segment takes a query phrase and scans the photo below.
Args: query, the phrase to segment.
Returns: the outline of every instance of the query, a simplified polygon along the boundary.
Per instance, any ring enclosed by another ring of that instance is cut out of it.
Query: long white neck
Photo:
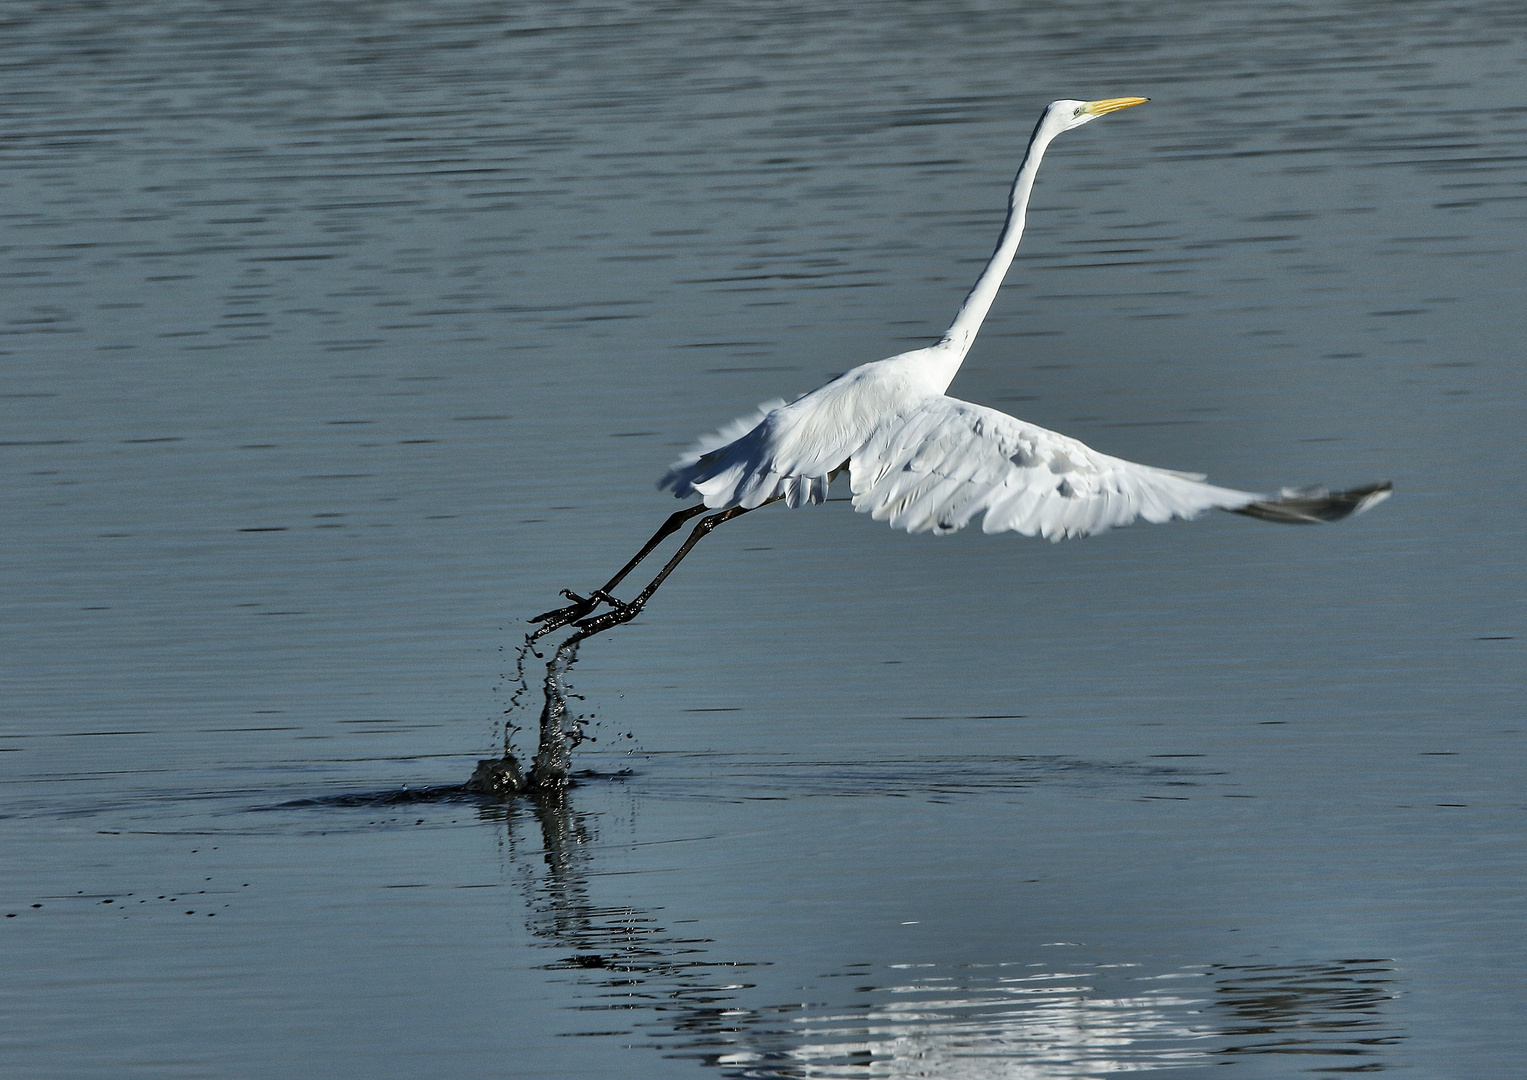
[[[993,255],[967,296],[955,319],[934,350],[937,355],[945,390],[958,371],[999,291],[1001,285],[1015,257],[1025,226],[1027,208],[1040,162],[1049,144],[1058,132],[1046,130],[1042,117],[1033,134],[1011,190],[1008,214]]]

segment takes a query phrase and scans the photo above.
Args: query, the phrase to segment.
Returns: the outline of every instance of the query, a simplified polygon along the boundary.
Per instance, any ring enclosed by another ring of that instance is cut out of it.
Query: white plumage
[[[1208,508],[1239,509],[1258,499],[1256,495],[1206,484],[1202,476],[1152,468],[1102,454],[1073,439],[1024,422],[996,410],[940,395],[922,402],[905,420],[876,432],[850,459],[854,508],[909,532],[947,533],[958,530],[981,514],[984,533],[1010,531],[1055,540],[1094,533],[1141,518],[1153,523],[1194,516]]]

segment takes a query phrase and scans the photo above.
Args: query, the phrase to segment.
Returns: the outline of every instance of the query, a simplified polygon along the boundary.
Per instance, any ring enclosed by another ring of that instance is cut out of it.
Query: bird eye
[[[1073,118],[1081,117],[1088,107],[1085,103],[1076,107],[1073,113]]]

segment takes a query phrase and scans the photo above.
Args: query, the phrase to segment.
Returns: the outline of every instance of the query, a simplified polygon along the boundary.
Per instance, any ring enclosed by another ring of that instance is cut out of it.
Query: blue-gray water
[[[11,5],[0,19],[0,530],[0,915],[0,1072],[24,1077],[1083,1077],[1121,1069],[1252,1078],[1363,1071],[1471,1079],[1520,1076],[1527,930],[1521,341],[1527,328],[1527,16],[1509,3],[1153,4],[161,3]],[[1395,499],[1342,526],[1294,530],[1223,516],[1053,546],[1009,536],[906,537],[835,505],[748,516],[707,540],[638,621],[588,643],[573,678],[593,734],[574,764],[598,772],[560,800],[494,806],[402,794],[460,783],[500,742],[522,619],[604,579],[673,506],[651,482],[699,430],[940,333],[990,249],[1024,140],[1048,99],[1120,94],[1154,101],[1061,137],[1045,162],[1020,260],[953,392],[1081,437],[1101,450],[1251,488],[1393,479]]]

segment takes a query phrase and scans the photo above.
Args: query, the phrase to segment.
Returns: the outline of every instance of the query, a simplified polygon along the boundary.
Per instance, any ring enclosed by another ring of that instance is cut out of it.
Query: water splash
[[[526,659],[532,654],[540,658],[540,654],[535,652],[534,637],[527,634],[516,651],[513,681],[514,688],[508,702],[508,706],[504,711],[503,754],[506,758],[512,755],[513,737],[521,728],[510,719],[523,707],[526,696],[531,690],[525,671]]]
[[[584,635],[574,634],[561,643],[548,664],[544,681],[545,698],[539,726],[539,745],[531,768],[530,783],[537,788],[562,788],[568,784],[571,767],[571,751],[585,738],[578,718],[569,718],[567,704],[569,693],[567,673],[576,661],[578,649]]]
[[[512,736],[520,727],[507,718],[521,708],[531,688],[525,675],[526,658],[531,655],[541,658],[534,646],[535,636],[527,635],[516,656],[516,687],[506,712],[502,757],[481,760],[465,786],[469,791],[508,799],[523,793],[553,791],[566,788],[571,781],[571,753],[585,738],[581,717],[569,715],[568,702],[574,698],[567,675],[577,658],[579,645],[591,633],[578,631],[561,642],[548,662],[543,681],[544,701],[538,725],[538,746],[528,773],[523,769],[513,751]]]

